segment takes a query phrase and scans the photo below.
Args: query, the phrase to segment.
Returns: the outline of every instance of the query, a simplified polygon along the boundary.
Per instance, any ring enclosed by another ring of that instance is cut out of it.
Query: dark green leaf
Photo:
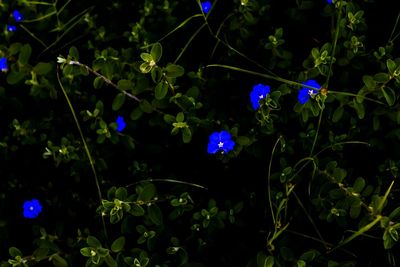
[[[144,112],[147,113],[151,113],[153,110],[153,108],[151,104],[146,100],[142,100],[139,105],[140,109]]]
[[[22,256],[22,252],[17,248],[15,247],[11,247],[10,246],[9,251],[10,256],[14,258],[18,256]]]
[[[93,82],[93,85],[95,89],[97,89],[101,88],[104,83],[104,80],[100,77],[96,77]]]
[[[236,139],[236,141],[239,145],[246,146],[250,144],[250,139],[246,136],[238,136]]]
[[[386,73],[378,73],[374,75],[374,80],[379,83],[383,83],[387,82],[390,78],[388,74]]]
[[[334,112],[332,118],[332,122],[336,123],[337,122],[342,118],[344,112],[344,108],[341,106],[339,106]]]
[[[185,128],[181,128],[182,134],[182,139],[184,143],[188,143],[190,142],[192,138],[192,134],[190,128],[188,127],[183,127]]]
[[[350,208],[350,213],[349,211],[350,216],[352,219],[356,219],[360,214],[361,210],[361,201],[356,201],[358,202],[353,203]]]
[[[111,248],[112,251],[117,253],[118,252],[122,250],[125,244],[125,238],[126,237],[122,236],[118,238],[112,243]]]
[[[152,199],[155,195],[156,191],[155,186],[152,184],[145,184],[141,192],[139,193],[138,200],[145,202],[152,200]]]
[[[12,71],[7,75],[7,79],[6,79],[8,84],[13,85],[18,83],[22,80],[23,80],[25,76],[24,73],[13,71]]]
[[[360,193],[364,188],[366,184],[365,179],[361,178],[363,177],[358,177],[355,181],[353,185],[353,189],[355,193]]]
[[[143,60],[147,63],[151,63],[149,62],[153,61],[153,56],[152,58],[151,54],[147,53],[141,53],[140,56],[142,59]]]
[[[386,62],[387,67],[390,73],[393,74],[395,71],[397,67],[395,62],[391,59],[388,59]]]
[[[160,81],[155,88],[155,98],[159,100],[163,99],[167,94],[168,92],[168,84],[163,81]]]
[[[392,220],[397,220],[400,216],[400,207],[398,207],[392,211],[388,217]]]
[[[55,267],[68,267],[68,265],[67,261],[58,254],[54,254],[51,256],[51,260]]]
[[[184,73],[184,68],[178,65],[172,64],[168,64],[166,68],[165,69],[165,74],[167,77],[174,78],[182,76]]]
[[[162,55],[162,47],[160,43],[155,43],[152,47],[151,51],[150,55],[151,54],[153,60],[157,63],[160,59]]]
[[[133,88],[133,84],[132,81],[124,79],[120,79],[122,80],[119,80],[117,85],[118,89],[126,91],[127,90],[129,90]]]
[[[123,187],[119,187],[116,191],[115,194],[115,198],[119,199],[119,200],[123,201],[127,198],[128,194],[127,189]]]
[[[34,72],[39,75],[44,75],[48,73],[52,70],[52,64],[49,63],[39,62],[33,69]]]
[[[27,64],[31,55],[32,51],[32,49],[30,45],[28,44],[24,44],[26,45],[23,45],[20,51],[19,57],[18,60],[20,64],[25,65]]]
[[[69,52],[69,56],[74,60],[79,61],[79,54],[78,50],[75,46],[71,46],[73,47],[70,47]]]
[[[125,94],[124,93],[120,93],[118,94],[117,94],[113,101],[112,106],[112,110],[116,111],[120,109],[124,103],[126,98]]]
[[[149,206],[148,206],[147,210],[149,218],[155,225],[159,225],[158,226],[163,224],[163,219],[161,210],[157,205],[153,204]]]
[[[138,216],[136,217],[143,216],[145,214],[145,210],[140,206],[136,204],[132,204],[131,206],[131,210],[130,208],[129,213],[133,215],[134,216]]]
[[[374,90],[376,86],[376,81],[373,79],[374,78],[368,75],[364,75],[362,78],[365,85],[367,89],[372,90]]]
[[[184,120],[184,113],[183,112],[179,112],[176,116],[176,121],[179,122],[183,122]]]
[[[92,236],[88,236],[87,239],[87,244],[91,247],[96,248],[100,248],[102,246],[100,242],[96,237]]]
[[[174,116],[173,116],[169,114],[165,114],[164,117],[164,121],[170,124],[174,123],[176,121]]]
[[[138,120],[143,114],[143,112],[141,108],[139,107],[136,108],[131,112],[130,117],[132,120]]]
[[[382,92],[389,106],[392,106],[395,102],[396,98],[396,94],[395,94],[394,90],[388,87],[382,87]]]

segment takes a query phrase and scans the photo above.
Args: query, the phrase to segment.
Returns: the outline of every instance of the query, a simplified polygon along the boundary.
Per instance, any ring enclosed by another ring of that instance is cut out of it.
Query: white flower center
[[[265,96],[261,94],[260,96],[259,94],[259,99],[263,99],[264,97]]]
[[[218,144],[218,147],[221,148],[223,147],[224,143],[220,141]]]
[[[311,88],[310,90],[309,88],[308,93],[310,96],[314,95],[314,92]]]
[[[30,211],[33,211],[34,209],[33,205],[32,207],[31,205],[29,208]]]

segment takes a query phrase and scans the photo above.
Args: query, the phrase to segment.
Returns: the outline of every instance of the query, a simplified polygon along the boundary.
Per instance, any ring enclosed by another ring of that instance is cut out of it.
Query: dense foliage
[[[133,266],[137,267],[154,266],[243,266],[254,267],[277,266],[399,266],[400,214],[398,177],[400,162],[400,102],[400,59],[399,55],[400,13],[393,1],[369,0],[234,0],[230,1],[168,0],[117,1],[27,0],[0,1],[0,201],[0,266]]]

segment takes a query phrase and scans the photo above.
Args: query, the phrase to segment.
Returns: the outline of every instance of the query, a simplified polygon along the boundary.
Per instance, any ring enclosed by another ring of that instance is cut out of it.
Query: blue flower
[[[201,2],[201,6],[204,13],[205,14],[207,14],[211,8],[212,5],[210,1],[204,1],[206,2]]]
[[[260,84],[258,84],[254,86],[252,91],[250,94],[250,98],[252,105],[254,109],[255,110],[260,107],[260,103],[259,102],[260,100],[265,98],[270,92],[270,87],[266,85]]]
[[[6,72],[8,70],[7,59],[5,57],[1,57],[3,58],[0,58],[0,69],[2,72]]]
[[[299,91],[298,96],[298,100],[302,105],[306,103],[309,100],[311,96],[316,95],[321,87],[315,80],[309,80],[301,84],[309,86],[314,87],[319,89],[316,90],[304,87],[302,87]]]
[[[42,210],[42,206],[41,205],[37,199],[33,199],[29,201],[25,201],[23,205],[23,215],[25,218],[29,218],[32,219],[37,217]]]
[[[7,25],[7,31],[12,32],[13,32],[17,30],[17,27],[14,25]]]
[[[16,22],[19,22],[23,20],[23,16],[18,10],[14,10],[13,13],[12,12],[14,18]]]
[[[231,134],[228,132],[224,130],[220,131],[222,132],[215,132],[211,134],[209,138],[208,149],[208,153],[210,154],[214,154],[220,151],[222,151],[222,153],[226,153],[232,150],[233,150],[235,144],[233,140],[231,140]]]
[[[328,0],[326,1],[330,4],[332,4],[332,0]]]
[[[117,129],[116,129],[118,132],[122,132],[123,130],[126,126],[126,124],[123,118],[124,117],[118,116],[117,121],[116,119]]]

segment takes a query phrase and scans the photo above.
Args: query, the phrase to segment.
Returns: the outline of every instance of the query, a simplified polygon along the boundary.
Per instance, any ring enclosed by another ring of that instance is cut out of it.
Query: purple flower
[[[7,25],[7,31],[12,32],[13,32],[17,30],[17,27],[14,25]]]
[[[23,216],[26,218],[33,219],[37,217],[42,210],[42,206],[41,205],[37,199],[33,199],[29,201],[25,201],[23,205]]]
[[[21,22],[23,20],[23,16],[18,10],[14,10],[13,13],[12,12],[14,18],[16,22]]]
[[[210,154],[214,154],[220,151],[223,153],[226,153],[232,150],[233,150],[235,144],[233,140],[231,140],[231,134],[228,132],[224,130],[220,131],[222,132],[215,132],[211,134],[209,138],[208,149],[208,153]]]
[[[305,87],[303,87],[299,90],[298,97],[298,101],[303,105],[309,100],[311,96],[316,95],[321,87],[315,80],[309,80],[301,84],[309,86],[316,88],[318,89],[316,90]]]
[[[260,84],[258,84],[254,86],[252,91],[250,94],[250,99],[254,110],[258,109],[260,106],[260,100],[265,98],[270,92],[270,87],[266,85]]]
[[[212,5],[210,1],[204,1],[206,2],[201,2],[201,6],[204,13],[205,14],[207,14],[211,8]]]
[[[123,117],[119,116],[118,117],[116,121],[117,127],[116,131],[117,130],[118,132],[122,132],[123,130],[126,126],[126,124]]]
[[[1,57],[3,58],[0,58],[0,69],[3,73],[4,72],[8,71],[7,59],[5,57]]]

